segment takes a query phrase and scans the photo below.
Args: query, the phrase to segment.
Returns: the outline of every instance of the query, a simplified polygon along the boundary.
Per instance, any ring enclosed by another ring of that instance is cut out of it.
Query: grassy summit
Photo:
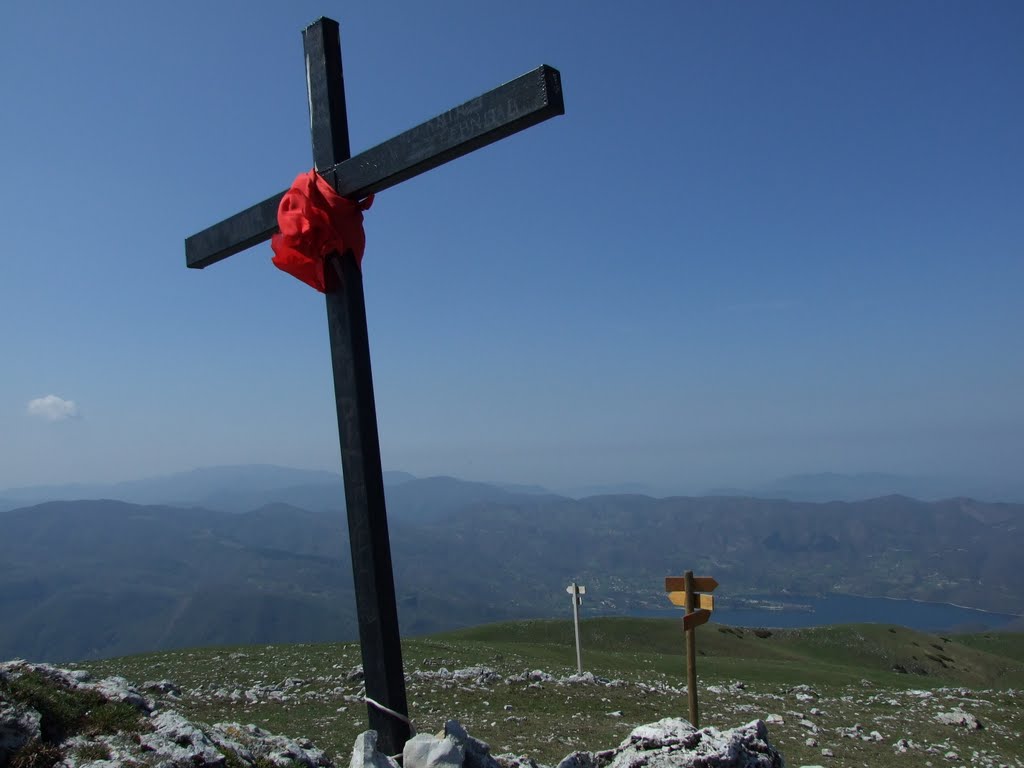
[[[831,749],[839,765],[919,766],[944,764],[947,751],[957,754],[961,764],[1024,765],[1024,649],[1024,634],[996,634],[940,637],[887,625],[852,625],[795,630],[743,630],[709,624],[698,630],[701,724],[727,728],[775,713],[785,722],[770,725],[771,734],[791,765],[823,763],[822,749]],[[685,716],[683,643],[678,621],[613,618],[583,621],[584,668],[615,684],[573,684],[557,681],[576,671],[571,622],[547,620],[497,624],[405,641],[404,648],[411,713],[421,731],[437,732],[446,718],[458,718],[473,734],[490,742],[494,751],[524,753],[551,764],[573,750],[613,747],[636,725],[668,716]],[[296,737],[307,737],[345,763],[354,737],[366,726],[359,681],[352,672],[361,659],[354,643],[193,649],[84,663],[96,675],[119,674],[136,683],[167,678],[182,688],[180,699],[164,703],[199,721],[237,720]],[[939,723],[935,716],[959,708],[976,715],[985,727],[979,730]],[[510,679],[534,669],[551,674],[555,680]],[[489,667],[494,673],[443,674],[474,666]],[[906,753],[892,746],[909,739]]]

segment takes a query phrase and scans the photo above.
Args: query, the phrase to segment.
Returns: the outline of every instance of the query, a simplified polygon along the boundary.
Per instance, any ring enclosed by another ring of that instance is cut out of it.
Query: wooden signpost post
[[[326,306],[359,629],[370,728],[378,732],[380,749],[387,754],[400,753],[409,736],[408,713],[386,512],[361,271],[351,250],[326,256]],[[343,197],[357,201],[564,112],[559,72],[545,65],[353,157],[350,150],[338,23],[323,17],[303,31],[313,161],[316,171]],[[267,240],[278,230],[278,210],[284,191],[185,239],[186,266],[201,269]]]
[[[714,597],[709,594],[699,594],[713,591],[719,584],[713,577],[694,577],[692,571],[686,571],[683,577],[666,577],[665,582],[665,589],[671,602],[685,608],[683,625],[686,641],[687,684],[690,723],[695,727],[699,727],[697,702],[695,628],[708,621],[714,606]]]
[[[576,651],[578,674],[582,675],[581,646],[579,622],[579,606],[582,602],[582,596],[587,592],[585,587],[574,582],[565,589],[571,595],[573,611],[573,616],[575,633]]]

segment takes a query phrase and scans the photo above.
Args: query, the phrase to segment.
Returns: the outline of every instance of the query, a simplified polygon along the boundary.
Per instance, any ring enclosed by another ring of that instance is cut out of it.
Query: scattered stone
[[[593,673],[588,671],[581,674],[573,674],[568,676],[563,679],[563,682],[569,684],[596,684],[597,679]]]
[[[109,700],[127,703],[139,710],[148,713],[154,709],[154,703],[129,685],[128,681],[122,677],[108,677],[91,686],[96,691]],[[89,683],[79,683],[76,687],[83,688],[90,687]]]
[[[230,747],[228,740],[240,743],[247,752],[252,754],[257,761],[266,760],[281,768],[294,768],[299,765],[308,768],[333,768],[333,764],[322,750],[317,749],[309,739],[295,739],[273,734],[254,725],[243,725],[236,723],[218,723],[211,730],[211,738],[220,746]]]
[[[768,741],[768,732],[765,723],[759,719],[741,727],[723,731],[708,727],[698,730],[685,720],[668,718],[636,728],[617,749],[595,754],[599,766],[609,762],[608,768],[696,768],[700,766],[714,766],[718,768],[783,768],[784,761],[781,755]]]
[[[597,764],[593,753],[586,751],[578,751],[572,753],[561,760],[558,764],[556,768],[597,768]]]
[[[937,713],[934,717],[935,721],[943,724],[966,727],[971,730],[978,730],[983,728],[982,723],[978,720],[976,716],[959,708],[955,708],[949,712]]]
[[[141,688],[146,691],[179,697],[181,696],[182,692],[181,688],[171,681],[166,679],[159,681],[147,681],[142,684]]]
[[[494,757],[501,768],[547,768],[539,765],[532,757],[524,755],[502,754]]]
[[[785,722],[784,718],[780,715],[776,714],[769,714],[765,720],[767,724],[771,725],[775,724],[780,725],[784,724]]]
[[[14,702],[0,701],[0,765],[6,765],[8,757],[24,746],[40,737],[40,726],[41,716],[37,711]]]
[[[821,751],[822,756],[827,757],[834,757],[834,754],[832,750],[828,748],[822,748]]]
[[[464,749],[450,737],[446,736],[442,738],[427,734],[417,734],[406,743],[403,750],[403,768],[462,768],[464,756]]]
[[[451,738],[464,752],[463,768],[500,768],[497,762],[490,754],[490,748],[488,744],[469,735],[466,729],[456,720],[447,720],[444,727],[444,735]]]
[[[219,767],[225,765],[226,758],[202,731],[179,714],[172,711],[165,711],[153,717],[150,722],[154,728],[153,732],[140,735],[139,743],[144,750],[153,752],[177,768],[188,768],[192,766],[206,766]]]
[[[398,768],[398,764],[393,758],[378,751],[377,746],[378,735],[376,731],[369,730],[360,734],[356,739],[350,761],[349,768]]]

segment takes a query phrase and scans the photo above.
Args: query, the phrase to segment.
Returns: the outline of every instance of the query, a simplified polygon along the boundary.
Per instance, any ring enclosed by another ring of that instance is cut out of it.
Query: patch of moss
[[[94,735],[121,731],[136,733],[143,729],[143,721],[139,712],[129,705],[121,702],[110,702],[97,692],[69,688],[39,672],[33,671],[0,682],[0,690],[7,698],[35,709],[40,715],[41,742],[48,744],[57,744],[72,736],[80,734]]]
[[[97,742],[93,742],[76,747],[75,754],[82,761],[110,760],[112,757],[111,749],[105,744]]]

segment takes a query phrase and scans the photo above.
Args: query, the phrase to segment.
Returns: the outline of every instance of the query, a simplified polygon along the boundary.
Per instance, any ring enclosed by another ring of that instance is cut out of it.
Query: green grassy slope
[[[865,679],[897,687],[915,687],[923,684],[981,686],[993,684],[1024,687],[1024,635],[992,633],[983,635],[937,636],[891,625],[864,624],[770,631],[724,627],[710,623],[697,630],[698,666],[702,674],[718,680],[735,678],[780,683],[791,682],[797,669],[808,684],[849,682]],[[586,669],[608,676],[648,670],[677,675],[683,662],[683,637],[678,620],[603,618],[582,622],[582,642],[586,655]],[[490,649],[502,649],[521,658],[523,662],[566,668],[574,663],[572,625],[565,621],[543,620],[488,625],[435,636],[451,642],[479,644]]]
[[[831,749],[841,765],[920,766],[939,764],[945,751],[992,756],[996,765],[1024,757],[1024,695],[1012,689],[1024,687],[1024,634],[941,637],[883,625],[854,625],[768,632],[708,625],[698,629],[701,724],[726,728],[778,713],[786,722],[771,726],[771,734],[791,765],[822,763],[821,748]],[[491,625],[404,641],[411,713],[422,731],[438,731],[447,717],[457,718],[497,751],[525,753],[552,764],[572,750],[613,747],[636,725],[668,716],[685,716],[683,644],[678,621],[610,618],[583,621],[584,668],[597,675],[623,681],[618,686],[508,683],[503,680],[485,685],[420,675],[484,664],[506,677],[538,668],[559,677],[575,671],[575,654],[570,621],[532,621]],[[196,649],[84,663],[97,674],[122,674],[135,683],[168,677],[184,689],[181,699],[168,704],[205,723],[229,720],[256,723],[278,732],[307,737],[345,761],[355,735],[366,726],[358,682],[346,677],[359,660],[359,649],[353,643]],[[978,715],[987,727],[975,732],[934,722],[934,714],[959,706]],[[880,733],[880,741],[847,738],[841,734],[858,723]],[[897,753],[892,744],[904,736],[919,745],[906,754]],[[814,731],[799,721],[812,720]]]

